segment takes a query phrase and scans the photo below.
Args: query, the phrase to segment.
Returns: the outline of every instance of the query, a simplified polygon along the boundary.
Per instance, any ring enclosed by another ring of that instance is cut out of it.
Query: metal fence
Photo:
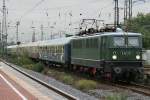
[[[144,65],[150,65],[150,50],[144,50],[143,53],[142,57],[143,55]]]

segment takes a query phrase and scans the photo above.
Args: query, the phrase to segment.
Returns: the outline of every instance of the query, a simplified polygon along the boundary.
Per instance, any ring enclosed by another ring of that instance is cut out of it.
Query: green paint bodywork
[[[100,36],[86,37],[74,39],[71,42],[71,63],[74,64],[86,66],[93,67],[100,67],[100,62],[103,61],[137,61],[136,59],[136,55],[140,55],[140,57],[142,57],[142,43],[141,36],[139,35],[135,37],[139,37],[140,45],[139,47],[131,47],[127,46],[123,47],[114,47],[113,44],[113,37],[115,37],[110,35],[106,36],[102,36],[98,35]],[[95,48],[85,46],[87,45],[87,41],[91,39],[97,39],[98,41],[93,45],[96,45]],[[115,60],[112,59],[112,56],[115,55],[117,56],[117,59]],[[74,47],[75,44],[80,44],[80,46],[78,47]],[[141,61],[142,58],[140,58]]]

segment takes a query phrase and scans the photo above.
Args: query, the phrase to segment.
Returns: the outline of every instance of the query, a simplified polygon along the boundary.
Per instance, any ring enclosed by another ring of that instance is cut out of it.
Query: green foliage
[[[17,58],[18,62],[16,62],[20,65],[24,65],[33,64],[33,61],[27,57],[23,56],[19,57],[19,55]]]
[[[21,67],[22,67],[38,72],[42,72],[44,68],[44,65],[43,64],[39,62],[40,63],[36,63],[26,56],[27,55],[21,56],[12,55],[8,57],[11,58],[8,60],[12,63],[18,65]]]
[[[73,84],[74,81],[72,76],[70,75],[61,75],[60,77],[60,81],[61,79],[64,83],[69,84]]]
[[[81,80],[77,81],[75,85],[76,85],[76,87],[82,90],[88,90],[95,89],[97,87],[97,83],[95,81],[91,80]]]
[[[122,94],[112,94],[114,95],[110,95],[106,97],[106,100],[127,100],[127,96],[126,96]]]
[[[150,13],[149,13],[145,15],[141,13],[140,12],[137,16],[137,17],[134,18],[130,21],[128,21],[129,31],[142,33],[143,35],[143,47],[147,49],[150,49]]]
[[[34,62],[29,58],[25,56],[19,56],[15,55],[11,55],[7,57],[10,59],[8,59],[10,62],[18,65],[21,66],[32,64],[34,64]]]
[[[42,72],[44,68],[44,65],[43,64],[39,62],[39,63],[34,64],[33,68],[31,69],[37,72]]]

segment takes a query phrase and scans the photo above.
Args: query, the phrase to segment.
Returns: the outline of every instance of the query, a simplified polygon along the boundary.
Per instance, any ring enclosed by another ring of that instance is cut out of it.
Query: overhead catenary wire
[[[29,14],[33,11],[36,9],[34,8],[36,8],[42,4],[45,0],[40,0],[40,1],[36,3],[33,7],[25,12],[19,19],[19,21],[20,21]],[[58,10],[64,8],[72,7],[82,5],[80,2],[79,4],[67,5],[68,6],[56,7],[50,8],[42,9],[42,11],[47,10]],[[97,2],[95,1],[88,1],[90,2],[86,2],[86,4],[89,4]]]
[[[46,0],[40,0],[40,1],[36,3],[33,7],[24,13],[19,19],[19,21],[21,21],[23,17],[27,16],[29,13],[30,13],[36,8],[44,2]]]

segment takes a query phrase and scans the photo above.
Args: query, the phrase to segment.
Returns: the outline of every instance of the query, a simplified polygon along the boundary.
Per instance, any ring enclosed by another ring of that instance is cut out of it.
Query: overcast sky
[[[83,18],[96,18],[105,20],[106,23],[112,23],[114,18],[113,12],[114,4],[113,0],[6,0],[6,5],[8,10],[7,21],[10,25],[11,26],[15,26],[16,21],[20,21],[19,32],[24,34],[19,34],[19,39],[22,41],[31,41],[32,31],[33,31],[31,27],[34,26],[35,28],[36,36],[36,40],[40,40],[40,28],[41,24],[43,24],[45,28],[44,29],[44,34],[45,32],[44,38],[46,39],[50,38],[50,34],[52,30],[53,33],[58,33],[58,31],[65,31],[69,32],[74,30],[71,29],[78,27],[79,21]],[[134,4],[133,7],[133,13],[135,17],[138,12],[149,13],[150,11],[150,0],[145,0],[146,2],[147,3],[142,2],[139,0],[139,2]],[[15,34],[16,28],[14,27],[9,27],[8,30],[9,39],[14,42],[16,37]],[[124,0],[119,0],[119,6],[123,8],[123,4]],[[120,11],[121,15],[120,20],[123,20],[123,10]],[[0,5],[2,9],[2,1],[4,0],[0,0]],[[54,26],[54,29],[48,28],[46,28],[51,26]],[[72,25],[70,27],[69,24],[71,21]],[[72,17],[69,17],[71,13]],[[80,15],[82,12],[82,16]]]

